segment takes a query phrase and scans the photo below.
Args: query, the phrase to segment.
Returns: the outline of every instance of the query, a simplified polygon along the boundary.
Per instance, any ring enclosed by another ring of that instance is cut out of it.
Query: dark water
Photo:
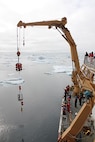
[[[16,61],[13,57],[14,60],[11,64],[11,59],[8,59],[8,58],[9,56],[4,55],[4,59],[2,57],[2,62],[4,62],[4,66],[2,63],[0,66],[1,70],[0,71],[0,79],[4,79],[8,77],[8,74],[13,73],[14,75],[10,77],[16,77],[21,76],[25,81],[21,86],[21,91],[23,95],[23,99],[24,105],[22,106],[23,110],[22,112],[21,109],[21,103],[18,101],[19,85],[0,86],[0,142],[38,142],[36,141],[45,142],[56,142],[57,140],[58,132],[59,118],[60,112],[61,98],[63,94],[64,88],[68,83],[70,81],[70,77],[62,73],[59,74],[57,73],[49,75],[44,73],[52,70],[53,63],[51,64],[43,64],[35,63],[30,60],[27,58],[22,60],[23,65],[23,69],[20,73],[16,72],[14,67]],[[7,65],[6,65],[4,60],[5,60],[7,59],[8,61]]]

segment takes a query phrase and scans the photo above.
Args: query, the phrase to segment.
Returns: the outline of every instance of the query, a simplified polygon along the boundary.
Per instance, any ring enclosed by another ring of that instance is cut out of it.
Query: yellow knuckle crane
[[[77,50],[76,45],[70,33],[70,32],[65,26],[67,22],[67,18],[65,17],[60,20],[61,21],[57,20],[45,21],[35,22],[25,23],[21,21],[18,22],[17,26],[18,28],[22,27],[26,28],[28,26],[48,26],[49,29],[53,27],[55,27],[61,34],[68,43],[70,45],[71,53],[72,63],[73,67],[72,76],[72,81],[74,84],[74,92],[76,95],[81,92],[85,90],[88,90],[92,92],[93,95],[94,96],[89,99],[89,103],[84,103],[84,104],[81,108],[77,115],[70,125],[64,132],[59,140],[59,142],[67,142],[65,141],[75,142],[75,138],[79,133],[81,131],[84,124],[87,118],[91,112],[93,107],[95,103],[95,83],[94,85],[92,77],[95,73],[95,71],[91,70],[86,66],[83,64],[80,68],[80,65]]]

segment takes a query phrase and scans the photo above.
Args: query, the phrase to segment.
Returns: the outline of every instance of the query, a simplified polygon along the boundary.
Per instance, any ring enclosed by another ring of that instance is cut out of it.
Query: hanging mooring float
[[[22,64],[20,63],[16,63],[16,71],[21,71],[22,69]]]

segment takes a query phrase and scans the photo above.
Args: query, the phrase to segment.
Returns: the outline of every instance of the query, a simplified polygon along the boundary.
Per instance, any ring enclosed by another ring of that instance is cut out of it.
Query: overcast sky
[[[95,0],[0,0],[0,50],[5,50],[5,49],[9,50],[13,50],[17,47],[16,42],[17,42],[16,35],[16,26],[20,19],[21,21],[28,22],[38,21],[49,20],[59,20],[63,17],[67,17],[68,22],[66,26],[70,31],[77,45],[78,50],[86,51],[90,52],[91,50],[95,51],[95,4]],[[45,27],[40,27],[42,28],[37,27],[33,27],[31,28],[27,27],[27,29],[25,33],[25,36],[27,48],[36,49],[38,49],[40,46],[42,50],[47,49],[55,50],[59,48],[60,51],[62,47],[63,49],[68,51],[68,45],[66,42],[60,35],[56,30],[52,29],[49,30]]]

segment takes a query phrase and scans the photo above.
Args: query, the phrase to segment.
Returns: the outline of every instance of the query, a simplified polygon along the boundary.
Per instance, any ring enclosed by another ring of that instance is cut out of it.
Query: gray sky
[[[0,0],[0,50],[15,50],[17,46],[16,31],[17,30],[16,26],[20,19],[21,20],[25,22],[30,22],[48,20],[61,20],[62,17],[67,17],[68,22],[66,26],[70,31],[74,40],[76,42],[78,50],[86,51],[90,52],[95,50],[95,39],[94,41],[95,35],[95,0],[45,0]],[[40,49],[43,50],[62,50],[69,51],[68,46],[66,42],[60,35],[56,30],[52,29],[48,30],[48,28],[44,27],[33,27],[31,28],[27,27],[25,34],[26,44],[26,48],[25,46],[23,50],[27,49],[36,50]]]

